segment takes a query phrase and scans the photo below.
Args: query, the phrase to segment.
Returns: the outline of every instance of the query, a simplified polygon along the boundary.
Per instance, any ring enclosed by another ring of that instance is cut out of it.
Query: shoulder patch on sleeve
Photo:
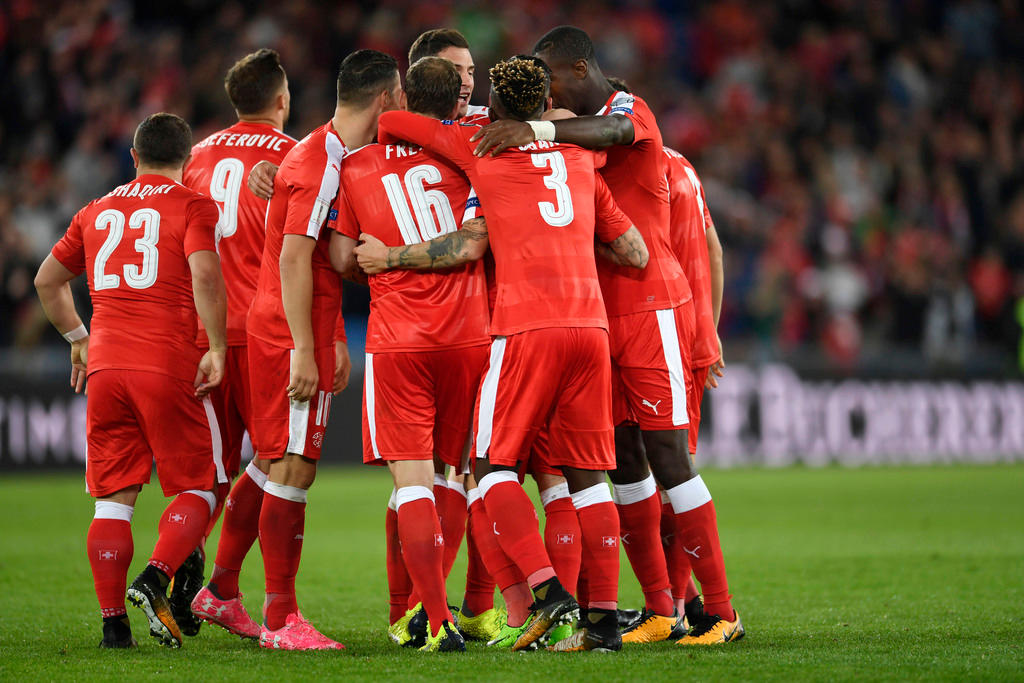
[[[609,114],[617,113],[628,114],[632,114],[635,101],[635,97],[631,94],[619,91],[613,98],[609,106]]]

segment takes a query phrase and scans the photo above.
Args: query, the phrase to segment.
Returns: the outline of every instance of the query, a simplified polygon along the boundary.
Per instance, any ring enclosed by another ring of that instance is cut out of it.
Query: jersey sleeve
[[[607,185],[599,173],[595,172],[595,219],[596,235],[601,242],[610,243],[619,237],[632,227],[633,223],[621,210],[615,202]]]
[[[86,266],[82,227],[81,226],[81,212],[78,212],[73,218],[65,234],[54,246],[51,251],[52,255],[68,270],[77,275],[85,271]]]
[[[186,216],[186,227],[184,241],[184,247],[185,255],[188,256],[195,252],[206,250],[216,252],[216,231],[220,216],[219,208],[213,200],[204,196],[198,196],[189,204]]]
[[[336,205],[330,212],[327,227],[343,235],[351,238],[357,241],[361,230],[358,221],[351,206],[346,188],[343,184],[340,190]]]
[[[462,224],[472,219],[484,216],[480,201],[474,188],[470,187],[469,194],[466,201],[464,213],[462,219]]]
[[[443,121],[404,111],[391,111],[380,115],[378,127],[378,140],[384,144],[393,144],[401,142],[408,142],[448,158],[466,172],[476,164],[468,139],[472,134],[466,135],[467,129],[477,130],[475,126],[462,126],[455,122]]]
[[[300,177],[286,181],[289,193],[283,234],[303,235],[319,240],[321,229],[326,225],[332,205],[338,193],[340,178],[340,166],[327,156],[321,161],[310,159],[304,163],[309,173],[302,173]]]
[[[608,106],[608,115],[618,115],[625,116],[633,123],[634,131],[633,144],[652,139],[657,128],[653,115],[647,107],[638,101],[634,95],[620,91],[612,98]]]

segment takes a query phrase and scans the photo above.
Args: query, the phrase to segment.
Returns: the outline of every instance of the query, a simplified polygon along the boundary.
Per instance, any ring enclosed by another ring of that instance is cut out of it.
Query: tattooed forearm
[[[423,243],[398,247],[388,248],[386,259],[387,268],[412,269],[438,269],[456,266],[480,258],[488,246],[488,235],[483,217],[466,221],[459,230]]]
[[[603,244],[598,245],[599,252],[606,258],[619,265],[637,268],[644,268],[648,260],[648,250],[642,236],[634,226],[607,245]]]

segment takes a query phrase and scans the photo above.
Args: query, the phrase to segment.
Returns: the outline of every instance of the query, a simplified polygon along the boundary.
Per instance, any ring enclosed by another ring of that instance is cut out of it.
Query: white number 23
[[[134,212],[127,221],[128,227],[134,230],[143,230],[142,236],[135,240],[135,250],[142,255],[141,265],[127,264],[123,267],[124,282],[130,287],[136,289],[146,289],[156,282],[158,269],[159,253],[157,246],[159,235],[160,213],[150,208],[143,208]],[[95,228],[100,231],[108,230],[108,235],[98,252],[94,264],[93,278],[95,291],[118,288],[121,282],[119,275],[105,272],[106,263],[122,240],[125,227],[125,215],[120,211],[108,208],[98,215],[95,222]]]

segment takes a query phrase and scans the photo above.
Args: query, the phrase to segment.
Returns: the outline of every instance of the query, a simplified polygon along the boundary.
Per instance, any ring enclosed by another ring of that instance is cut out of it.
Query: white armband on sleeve
[[[83,324],[74,329],[67,332],[62,335],[70,344],[81,340],[89,336],[89,333],[87,329]]]
[[[527,121],[526,123],[532,128],[535,140],[553,141],[555,138],[555,126],[554,122],[548,121]]]

